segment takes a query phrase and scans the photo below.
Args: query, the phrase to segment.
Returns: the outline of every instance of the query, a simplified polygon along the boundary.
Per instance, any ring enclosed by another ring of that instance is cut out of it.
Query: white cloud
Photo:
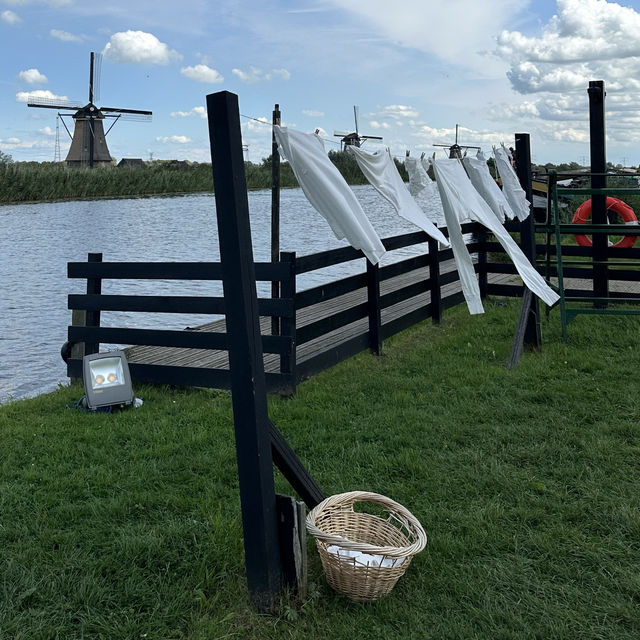
[[[481,53],[493,47],[495,33],[510,23],[528,4],[527,0],[431,0],[405,0],[400,11],[397,5],[384,0],[331,0],[333,4],[353,14],[361,21],[365,20],[372,34],[404,47],[427,53],[447,62],[466,68],[471,68],[484,75],[496,75],[495,63]]]
[[[163,143],[174,143],[185,144],[191,142],[191,140],[189,137],[180,135],[173,135],[171,136],[164,136],[156,137],[156,141]]]
[[[78,43],[83,42],[83,37],[72,34],[68,32],[56,29],[50,29],[50,35],[55,38],[65,42],[76,42]]]
[[[40,133],[47,136],[54,136],[56,135],[55,131],[50,128],[52,127],[46,126],[39,130],[39,134]]]
[[[418,117],[419,113],[417,110],[410,106],[404,105],[389,105],[382,108],[381,112],[383,116],[390,117],[396,119],[409,118],[413,118]]]
[[[317,110],[303,109],[302,112],[303,114],[308,116],[311,117],[322,117],[326,114],[324,112]]]
[[[207,119],[207,112],[205,107],[201,106],[197,106],[188,111],[179,111],[171,112],[170,115],[172,117],[178,117],[182,118],[194,116],[195,115],[200,117],[203,119]]]
[[[289,71],[283,68],[279,69],[273,69],[265,75],[265,80],[270,80],[276,78],[280,78],[284,80],[288,80],[292,77]]]
[[[564,128],[552,132],[553,139],[559,142],[571,142],[588,143],[590,139],[590,135],[587,128],[581,130],[574,128]]]
[[[248,83],[254,83],[260,81],[262,76],[262,72],[258,69],[254,67],[251,67],[249,73],[236,68],[232,68],[232,73],[238,77],[242,81]]]
[[[391,129],[391,125],[385,122],[379,122],[375,120],[373,120],[369,122],[369,124],[373,129]]]
[[[635,89],[639,87],[636,72],[640,70],[640,14],[633,9],[605,0],[557,0],[558,12],[543,28],[540,37],[528,37],[517,31],[503,31],[498,35],[496,53],[510,63],[511,68],[507,75],[514,89],[520,93],[547,92],[565,92],[585,87],[588,80],[595,78],[607,78],[608,87],[614,90]]]
[[[204,83],[220,83],[224,81],[223,77],[219,72],[204,64],[197,64],[199,65],[183,67],[180,72],[183,76],[196,81]]]
[[[238,77],[242,81],[246,83],[256,83],[262,81],[267,81],[279,78],[285,80],[289,80],[291,76],[290,72],[285,69],[273,69],[269,72],[265,73],[259,68],[251,66],[248,72],[235,68],[232,69],[232,73]]]
[[[21,18],[14,12],[9,10],[4,10],[0,15],[1,20],[11,25],[21,22]]]
[[[102,52],[105,57],[117,63],[136,63],[165,65],[174,60],[181,59],[181,54],[169,48],[167,44],[161,42],[152,34],[140,31],[129,30],[124,32],[120,32],[113,34]]]
[[[49,90],[36,90],[31,92],[18,92],[16,95],[16,101],[19,102],[26,103],[34,99],[43,100],[47,100],[59,102],[69,102],[68,96],[60,96],[55,94]]]
[[[20,71],[18,75],[19,79],[29,84],[40,84],[48,82],[47,77],[36,69],[32,68],[26,70]]]

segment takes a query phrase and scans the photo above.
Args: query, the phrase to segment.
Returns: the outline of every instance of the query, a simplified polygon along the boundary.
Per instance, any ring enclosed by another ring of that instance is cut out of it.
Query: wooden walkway
[[[130,363],[224,369],[229,369],[228,352],[216,350],[146,346],[135,346],[127,349],[127,358]],[[296,311],[296,325],[297,329],[365,302],[367,298],[367,288],[362,288],[330,300]],[[340,344],[368,330],[368,317],[356,321],[296,347],[296,359],[299,364],[323,351]],[[424,307],[430,303],[430,292],[424,293],[382,310],[382,326],[415,310]],[[427,267],[380,282],[381,296],[425,279],[429,278],[429,269]],[[224,333],[226,329],[226,319],[221,319],[187,330]],[[279,372],[280,358],[275,354],[264,354],[265,372]],[[489,274],[488,282],[504,284],[521,282],[517,276],[505,274]],[[460,281],[442,287],[441,294],[444,298],[461,291]],[[260,317],[261,333],[266,336],[270,333],[271,317]],[[441,274],[455,270],[455,262],[451,260],[441,264]]]

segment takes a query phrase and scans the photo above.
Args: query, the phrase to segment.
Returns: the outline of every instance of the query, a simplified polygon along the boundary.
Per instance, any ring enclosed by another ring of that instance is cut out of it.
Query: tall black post
[[[102,285],[102,278],[87,278],[86,291],[87,295],[101,295]],[[101,320],[101,314],[100,310],[87,310],[85,318],[85,326],[92,327],[99,327]],[[100,343],[90,342],[92,343],[85,343],[85,348],[84,352],[86,355],[99,353]],[[103,257],[102,253],[89,253],[87,262],[92,263],[98,263],[102,262]]]
[[[225,299],[236,448],[243,525],[246,568],[249,591],[256,607],[261,610],[271,610],[281,589],[281,577],[276,504],[272,465],[271,444],[257,298],[247,193],[237,95],[224,91],[207,96],[208,117],[223,284]]]
[[[530,138],[529,134],[523,133],[515,133],[515,156],[516,172],[521,186],[525,193],[528,202],[533,203],[531,161]],[[524,343],[539,349],[542,345],[539,308],[539,302],[537,296],[531,296],[531,302],[527,312],[526,327],[524,337]],[[522,250],[532,264],[536,269],[536,255],[535,222],[533,214],[533,208],[531,203],[530,210],[530,215],[520,224],[520,242]]]
[[[598,174],[591,177],[591,189],[597,189],[606,188],[606,142],[605,119],[605,98],[606,94],[603,81],[590,81],[588,90],[590,122],[590,140],[591,174]],[[593,270],[593,281],[594,297],[599,298],[607,298],[609,289],[607,260],[608,236],[603,233],[593,233],[593,259],[595,263]],[[592,223],[603,225],[607,223],[606,200],[606,195],[592,195]],[[595,306],[606,306],[606,303],[596,303]]]
[[[271,262],[278,262],[280,257],[280,158],[274,130],[272,133],[272,195],[271,218]],[[279,108],[279,104],[275,104],[272,116],[272,123],[274,127],[281,124],[281,113]],[[279,281],[273,281],[271,285],[271,292],[272,298],[276,298],[280,297],[280,285]],[[277,336],[280,332],[280,321],[278,317],[272,316],[272,334]]]

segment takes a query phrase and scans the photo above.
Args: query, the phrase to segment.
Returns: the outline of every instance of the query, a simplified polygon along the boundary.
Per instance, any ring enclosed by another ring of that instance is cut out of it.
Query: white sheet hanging
[[[373,264],[377,264],[386,251],[378,235],[368,219],[353,192],[324,150],[324,144],[317,135],[304,133],[275,125],[274,129],[280,152],[289,162],[302,190],[311,204],[327,221],[338,239],[346,238],[353,247],[361,249]]]
[[[419,159],[415,158],[407,157],[404,163],[409,176],[409,191],[418,205],[436,227],[442,227],[446,224],[443,216],[439,193],[435,181],[431,179],[427,172],[430,164],[423,157]]]
[[[433,182],[427,173],[422,164],[418,159],[409,156],[404,159],[404,165],[407,171],[409,179],[409,191],[412,196],[416,196],[425,189],[429,189]]]
[[[471,182],[478,192],[489,206],[500,221],[504,223],[506,217],[513,220],[515,215],[503,193],[491,175],[486,161],[481,151],[478,152],[476,157],[466,156],[461,160]]]
[[[493,147],[498,173],[502,182],[502,190],[506,199],[518,220],[523,221],[530,215],[530,204],[526,199],[526,195],[524,191],[521,187],[518,178],[510,161],[510,154],[502,144],[500,147]]]
[[[490,208],[474,188],[459,161],[455,159],[440,159],[432,161],[444,209],[455,258],[463,289],[470,313],[483,313],[477,281],[471,260],[462,238],[459,220],[466,217],[481,223],[494,234],[510,257],[523,281],[528,288],[548,305],[553,305],[560,297],[549,287],[493,213]]]
[[[388,151],[377,151],[373,153],[368,153],[357,147],[350,145],[346,149],[354,155],[360,168],[369,182],[396,210],[399,215],[419,227],[442,245],[449,246],[449,242],[439,229],[431,221],[410,194],[399,173]]]

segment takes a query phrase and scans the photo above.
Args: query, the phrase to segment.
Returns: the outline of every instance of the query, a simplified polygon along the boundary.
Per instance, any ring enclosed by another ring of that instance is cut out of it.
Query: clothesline
[[[438,159],[434,158],[405,158],[410,180],[408,190],[388,149],[370,153],[350,144],[346,151],[354,156],[362,172],[370,183],[394,208],[397,214],[413,223],[444,246],[451,246],[465,299],[471,314],[484,313],[475,268],[463,237],[461,224],[468,221],[478,222],[488,229],[504,247],[527,287],[547,304],[552,306],[559,297],[546,283],[503,226],[504,217],[524,219],[530,214],[530,208],[504,147],[493,149],[502,181],[504,194],[500,191],[489,173],[488,166],[480,152],[473,163],[470,157],[465,167],[457,158]],[[354,247],[362,250],[373,264],[377,264],[385,253],[384,247],[353,192],[326,153],[323,141],[318,135],[304,133],[274,124],[274,133],[282,156],[287,159],[302,189],[310,203],[327,221],[338,239],[345,239]],[[415,199],[423,189],[433,194],[433,187],[437,187],[449,234],[448,240],[428,217]],[[436,177],[435,184],[427,174],[430,163]]]

